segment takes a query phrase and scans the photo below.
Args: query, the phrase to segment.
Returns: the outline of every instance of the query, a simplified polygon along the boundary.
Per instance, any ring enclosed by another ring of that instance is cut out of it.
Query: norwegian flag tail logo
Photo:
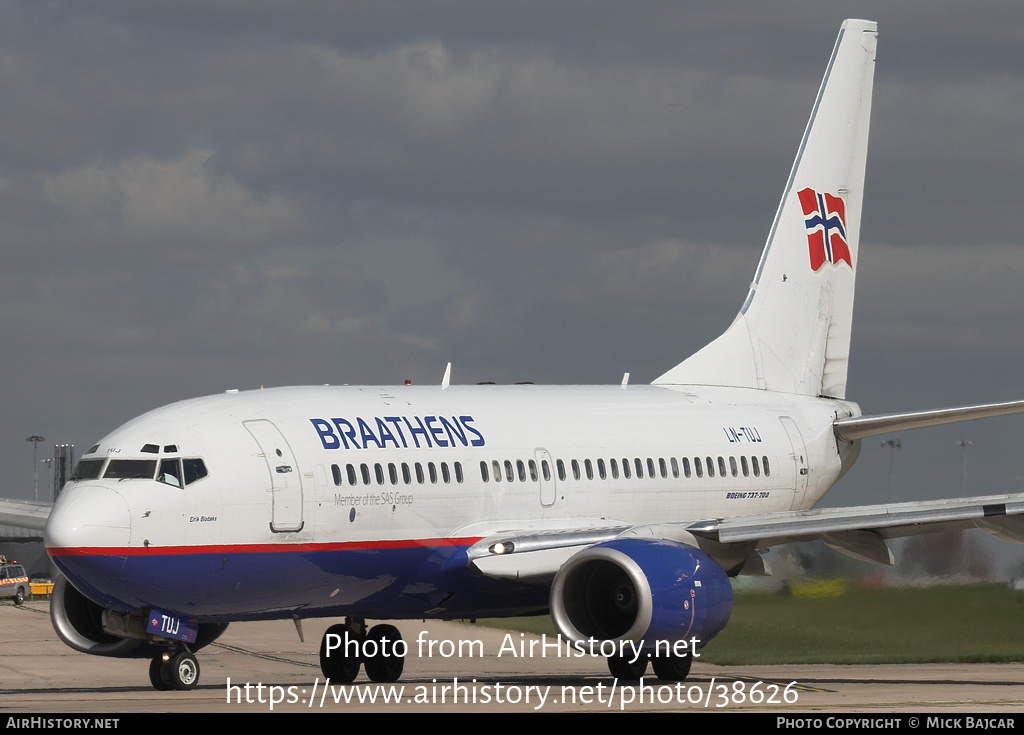
[[[840,197],[825,193],[818,193],[809,187],[797,192],[805,217],[809,249],[810,263],[812,271],[818,271],[825,262],[837,265],[843,260],[852,268],[852,261],[846,237],[845,204]]]

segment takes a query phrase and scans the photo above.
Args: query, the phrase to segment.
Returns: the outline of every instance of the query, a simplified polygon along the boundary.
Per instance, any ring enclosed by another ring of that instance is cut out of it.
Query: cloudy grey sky
[[[0,496],[32,496],[32,433],[85,448],[134,415],[172,401],[227,389],[292,384],[438,382],[449,359],[455,382],[617,383],[628,370],[633,382],[649,381],[724,330],[742,303],[841,20],[849,16],[878,20],[880,34],[849,392],[867,413],[1024,398],[1024,260],[1019,223],[1024,164],[1024,4],[1007,2],[687,3],[671,2],[69,2],[0,2],[0,311],[2,402]],[[1024,491],[1024,418],[905,433],[894,465],[899,498],[956,496],[962,485],[959,438],[969,438],[969,493]],[[884,501],[889,496],[889,451],[866,439],[860,463],[826,501],[834,505]]]

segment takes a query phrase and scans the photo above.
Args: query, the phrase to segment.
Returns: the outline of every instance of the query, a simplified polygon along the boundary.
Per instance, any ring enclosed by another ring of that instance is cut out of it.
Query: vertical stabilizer
[[[842,26],[746,300],[738,316],[724,334],[691,357],[655,380],[654,384],[697,384],[748,387],[807,395],[845,397],[862,202],[877,32],[875,22],[848,19]]]

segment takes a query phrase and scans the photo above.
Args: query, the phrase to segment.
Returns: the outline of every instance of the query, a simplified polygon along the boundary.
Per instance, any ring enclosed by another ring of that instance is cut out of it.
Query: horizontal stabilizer
[[[1024,413],[1024,401],[1007,402],[954,408],[937,409],[925,411],[844,418],[837,419],[833,425],[835,436],[842,441],[852,441],[871,436],[907,430],[1020,413]]]

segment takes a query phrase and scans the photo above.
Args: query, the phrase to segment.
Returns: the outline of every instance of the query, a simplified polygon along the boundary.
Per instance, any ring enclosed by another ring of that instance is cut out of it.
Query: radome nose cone
[[[117,491],[104,485],[81,484],[63,492],[51,512],[44,531],[44,538],[47,549],[74,549],[128,547],[130,540],[130,513],[128,505],[123,496]]]

